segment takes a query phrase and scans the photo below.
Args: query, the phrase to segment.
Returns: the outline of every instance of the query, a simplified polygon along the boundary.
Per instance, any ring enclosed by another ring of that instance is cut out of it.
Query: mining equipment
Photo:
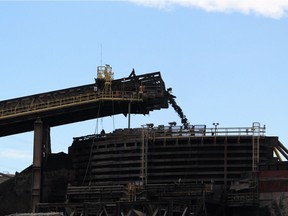
[[[33,165],[0,184],[0,215],[7,215],[17,212],[52,213],[72,216],[131,216],[135,215],[142,216],[235,215],[272,215],[278,213],[283,215],[288,189],[288,164],[282,158],[288,159],[288,151],[277,137],[265,135],[266,127],[257,122],[248,127],[210,127],[190,124],[171,92],[171,87],[167,90],[159,72],[136,76],[134,69],[128,77],[115,80],[110,64],[98,67],[97,77],[94,84],[9,100],[0,102],[0,135],[4,136],[34,129],[34,160]],[[122,113],[128,116],[128,127],[109,132],[73,138],[73,142],[68,150],[68,154],[63,153],[51,154],[49,128],[58,125]],[[137,128],[130,128],[130,114],[146,114],[156,109],[167,108],[170,103],[181,119],[182,126],[172,122],[167,126],[147,124]]]

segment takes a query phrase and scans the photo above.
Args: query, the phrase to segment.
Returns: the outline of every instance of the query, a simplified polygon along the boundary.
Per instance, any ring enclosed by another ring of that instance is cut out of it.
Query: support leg
[[[32,178],[33,178],[32,187],[32,213],[36,212],[36,208],[38,203],[40,203],[41,199],[41,173],[42,153],[43,133],[43,124],[41,120],[42,119],[37,119],[34,123],[34,142],[33,159]]]

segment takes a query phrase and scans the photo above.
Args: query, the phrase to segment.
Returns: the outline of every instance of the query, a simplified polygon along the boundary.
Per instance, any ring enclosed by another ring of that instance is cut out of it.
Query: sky
[[[192,125],[203,124],[213,128],[213,123],[219,123],[219,127],[251,127],[253,122],[260,122],[262,126],[266,125],[266,136],[278,136],[280,141],[288,147],[287,100],[288,84],[288,63],[287,59],[288,43],[288,0],[211,0],[101,1],[43,1],[0,1],[0,72],[1,76],[0,93],[0,100],[4,100],[44,92],[93,83],[96,75],[96,69],[99,65],[110,64],[113,68],[115,79],[129,76],[133,67],[138,74],[160,71],[167,88],[171,87],[178,103]],[[67,152],[75,137],[93,134],[103,128],[107,131],[127,127],[127,119],[122,115],[92,120],[51,128],[52,153]],[[33,133],[29,132],[0,138],[0,172],[10,173],[19,172],[33,163]],[[131,127],[140,127],[144,124],[165,125],[172,121],[181,122],[175,111],[171,108],[152,112],[145,116],[131,115]]]

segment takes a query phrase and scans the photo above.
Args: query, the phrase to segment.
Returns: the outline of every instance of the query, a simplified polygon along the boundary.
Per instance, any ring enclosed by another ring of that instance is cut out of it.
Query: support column
[[[41,199],[41,174],[42,154],[43,132],[43,123],[39,117],[34,123],[34,141],[33,158],[32,177],[33,178],[32,185],[32,212],[35,213],[37,204],[40,203]]]

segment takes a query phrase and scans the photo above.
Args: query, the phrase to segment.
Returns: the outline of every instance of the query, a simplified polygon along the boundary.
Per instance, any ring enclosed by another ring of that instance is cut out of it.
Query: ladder
[[[258,171],[259,157],[259,151],[260,133],[261,132],[260,123],[258,122],[254,122],[252,128],[253,135],[252,136],[252,172],[254,172]]]

